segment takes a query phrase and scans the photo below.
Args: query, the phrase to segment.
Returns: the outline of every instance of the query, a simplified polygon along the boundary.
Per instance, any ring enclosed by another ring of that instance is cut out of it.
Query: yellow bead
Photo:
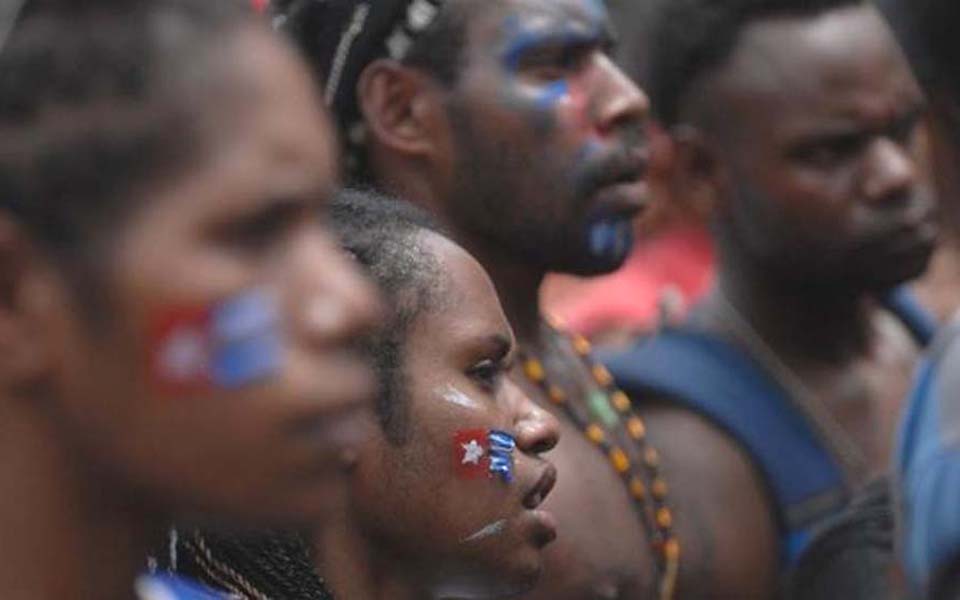
[[[643,440],[646,435],[646,428],[644,423],[639,417],[631,417],[627,422],[628,432],[634,440]]]
[[[551,385],[548,391],[549,398],[552,403],[559,405],[564,404],[566,400],[566,394],[559,386]]]
[[[524,371],[527,377],[533,382],[538,384],[543,382],[545,379],[545,372],[543,367],[539,360],[535,359],[528,359],[524,365]]]
[[[655,468],[659,466],[660,459],[659,454],[655,448],[649,447],[646,451],[644,455],[644,460],[648,467]]]
[[[593,369],[593,375],[598,384],[604,387],[606,387],[613,383],[613,378],[609,371],[602,365],[596,365]]]
[[[588,439],[594,443],[599,444],[603,442],[606,436],[604,430],[599,426],[595,424],[591,424],[587,429],[585,433]]]
[[[575,350],[579,355],[584,356],[588,355],[592,349],[590,342],[582,336],[577,335],[573,337],[573,346]]]
[[[642,481],[638,478],[634,477],[630,482],[629,486],[630,492],[635,499],[641,501],[645,500],[646,494],[646,487]]]
[[[663,553],[666,560],[674,562],[680,559],[680,546],[678,540],[671,538],[666,541],[663,548]]]
[[[672,519],[672,515],[669,509],[662,508],[657,511],[656,515],[656,519],[658,526],[664,529],[670,528],[673,522]]]
[[[631,407],[631,403],[627,395],[621,391],[616,391],[611,396],[612,403],[616,409],[622,413],[627,413]]]
[[[609,457],[614,468],[620,474],[626,473],[630,468],[630,463],[628,458],[622,450],[618,448],[614,448],[610,453]]]
[[[651,491],[654,498],[659,501],[666,499],[668,492],[668,487],[666,482],[662,478],[658,478],[653,481],[651,488]]]

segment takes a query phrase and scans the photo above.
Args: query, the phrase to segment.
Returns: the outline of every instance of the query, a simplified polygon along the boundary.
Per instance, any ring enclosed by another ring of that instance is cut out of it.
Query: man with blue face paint
[[[596,0],[412,0],[323,2],[300,0],[274,6],[280,28],[292,34],[316,69],[341,128],[352,179],[384,189],[430,210],[490,274],[518,339],[521,357],[512,375],[538,402],[562,418],[562,441],[552,455],[561,475],[548,505],[559,521],[559,537],[549,554],[537,596],[554,599],[675,597],[678,577],[698,574],[686,566],[673,527],[669,488],[660,470],[660,454],[646,442],[646,427],[604,369],[592,361],[587,341],[567,336],[545,322],[538,306],[538,289],[548,272],[592,275],[616,270],[631,251],[633,220],[646,204],[648,99],[611,59],[614,38],[603,2]],[[688,521],[679,518],[680,538]]]

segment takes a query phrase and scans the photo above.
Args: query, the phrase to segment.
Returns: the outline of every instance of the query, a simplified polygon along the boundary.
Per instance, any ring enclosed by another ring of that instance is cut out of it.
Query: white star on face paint
[[[460,444],[464,451],[464,456],[462,460],[462,464],[479,464],[480,459],[483,457],[485,452],[482,446],[476,441],[476,440],[472,440],[467,444]]]

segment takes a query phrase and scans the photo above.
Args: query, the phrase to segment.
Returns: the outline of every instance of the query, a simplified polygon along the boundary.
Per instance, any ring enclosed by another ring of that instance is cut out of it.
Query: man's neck
[[[874,305],[865,293],[847,288],[789,285],[772,278],[721,264],[718,268],[717,284],[713,293],[704,304],[712,328],[758,337],[782,358],[796,357],[816,363],[840,365],[870,352],[872,341],[872,311]]]
[[[66,598],[85,600],[129,600],[133,595],[133,581],[144,566],[150,538],[151,527],[146,516],[122,507],[110,494],[109,487],[96,480],[92,469],[87,473],[45,420],[23,406],[16,408],[20,401],[4,398],[0,413],[0,484],[0,540],[0,587],[4,597],[13,600],[42,600]]]
[[[410,201],[427,211],[445,227],[452,239],[467,250],[484,268],[493,282],[509,323],[513,328],[519,346],[536,353],[543,343],[539,302],[539,291],[546,274],[545,270],[525,264],[507,251],[469,232],[461,230],[447,216],[444,204],[433,189],[424,180],[413,177],[388,177],[380,182],[387,192]]]
[[[468,248],[486,270],[495,286],[506,316],[514,331],[518,346],[528,352],[539,354],[545,341],[540,308],[540,289],[546,274],[543,270],[523,264],[505,253],[476,244],[473,248]]]

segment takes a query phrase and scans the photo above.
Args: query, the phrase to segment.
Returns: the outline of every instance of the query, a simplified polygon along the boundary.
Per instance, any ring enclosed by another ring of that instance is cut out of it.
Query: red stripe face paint
[[[458,431],[453,437],[454,467],[457,476],[464,479],[475,479],[488,477],[490,464],[488,434],[487,430],[479,429]]]

